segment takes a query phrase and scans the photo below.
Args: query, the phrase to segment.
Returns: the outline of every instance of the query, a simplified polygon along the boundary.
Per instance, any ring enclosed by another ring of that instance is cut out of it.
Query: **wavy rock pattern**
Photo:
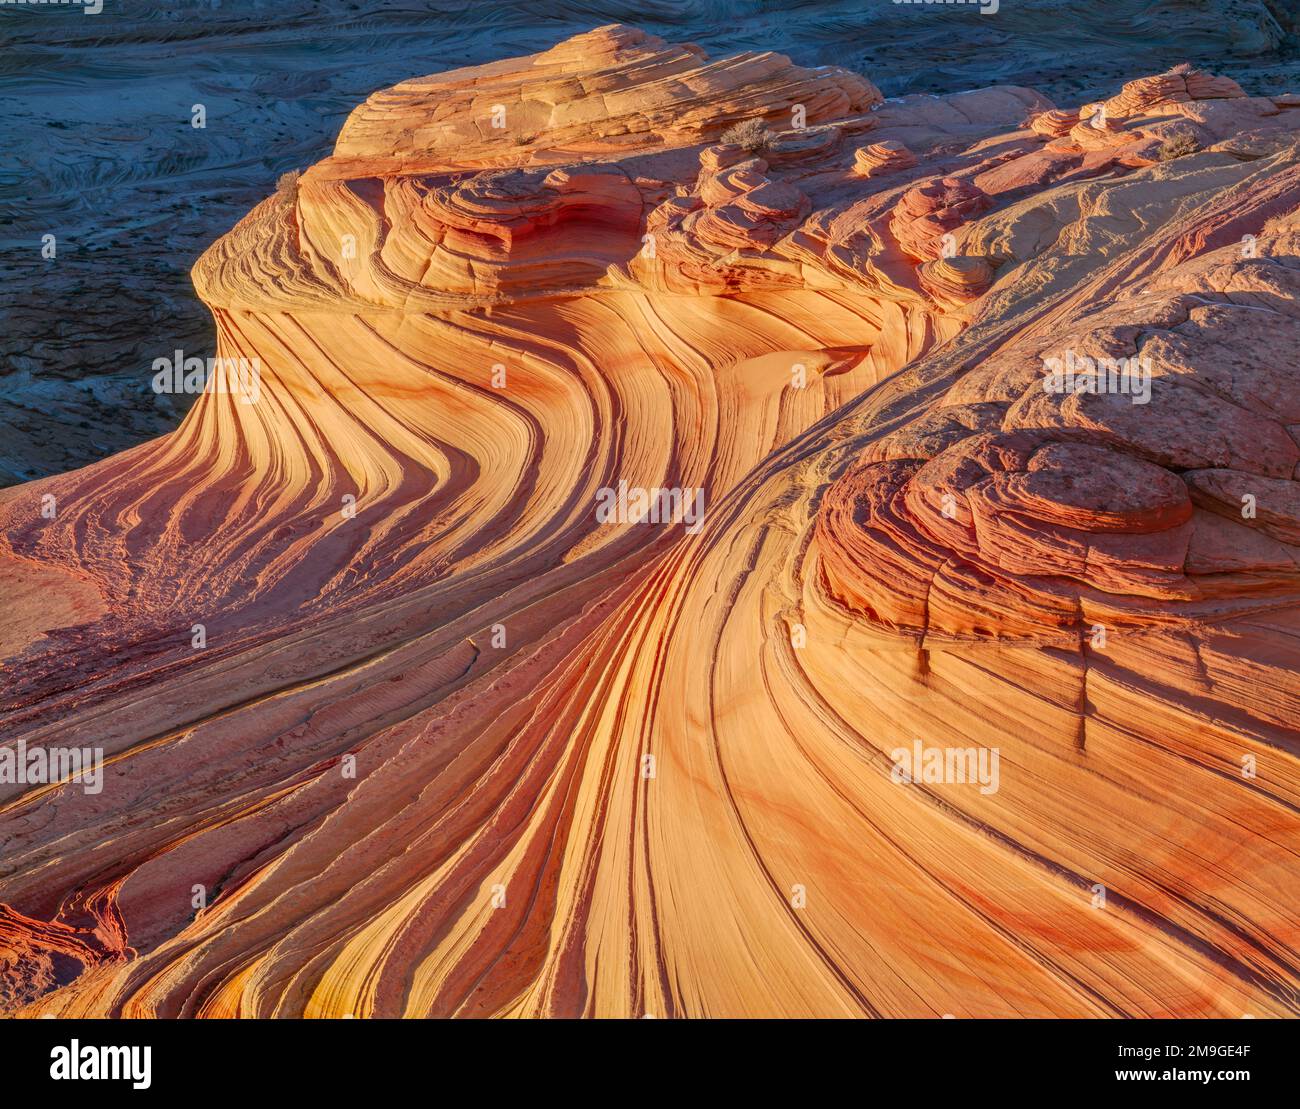
[[[1131,99],[1109,123],[1132,143],[1084,145],[1042,96],[1016,87],[884,103],[865,79],[756,54],[720,61],[614,26],[535,55],[398,85],[355,110],[334,153],[216,242],[193,270],[227,357],[259,359],[261,398],[206,393],[177,432],[79,471],[0,492],[0,575],[16,615],[5,633],[4,734],[31,747],[104,747],[104,787],[0,785],[0,1006],[24,1016],[818,1015],[937,1016],[1296,1015],[1300,824],[1295,357],[1300,347],[1300,182],[1292,112],[1203,82],[1208,97]],[[891,750],[914,742],[1000,749],[998,789],[894,781]],[[599,521],[598,493],[620,485],[704,489],[702,528]],[[1049,358],[1149,360],[1150,398],[1043,387]],[[1169,105],[1224,146],[1161,162],[1148,148]],[[716,142],[728,124],[760,116],[777,129],[799,103],[809,124],[752,153]],[[911,150],[917,164],[864,180],[856,156],[861,134]]]
[[[272,188],[280,174],[314,163],[330,151],[345,116],[370,92],[414,74],[495,61],[504,53],[534,52],[601,22],[631,21],[672,41],[691,39],[716,57],[779,50],[805,65],[837,65],[869,76],[885,95],[958,92],[978,84],[1028,85],[1071,101],[1111,96],[1125,78],[1195,57],[1255,95],[1296,86],[1300,71],[1292,0],[1120,0],[1089,6],[1062,0],[1020,0],[999,10],[994,33],[975,5],[899,5],[848,0],[782,0],[756,8],[753,0],[493,0],[403,4],[384,0],[214,0],[196,5],[203,18],[188,18],[189,5],[160,5],[154,0],[112,0],[108,18],[84,17],[73,4],[1,4],[8,64],[0,74],[6,108],[0,122],[0,244],[13,289],[42,291],[0,300],[0,487],[74,469],[174,429],[189,406],[189,397],[158,397],[149,387],[149,365],[178,346],[193,354],[212,355],[216,339],[210,314],[185,283],[195,259]],[[204,129],[190,126],[195,102],[208,111]],[[1085,45],[1087,66],[1060,66]],[[48,233],[57,237],[57,259],[42,249]]]
[[[878,143],[872,143],[858,150],[855,156],[855,171],[866,177],[880,177],[890,173],[911,168],[917,164],[916,156],[898,141],[886,140]]]

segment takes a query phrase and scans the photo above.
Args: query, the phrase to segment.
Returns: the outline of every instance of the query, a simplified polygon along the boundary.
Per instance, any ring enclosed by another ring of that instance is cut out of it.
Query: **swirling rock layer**
[[[227,358],[257,360],[260,396],[205,392],[179,431],[88,468],[0,493],[0,576],[13,617],[3,632],[5,743],[103,749],[102,790],[72,780],[0,785],[0,1003],[9,1013],[129,1016],[1020,1016],[1293,1015],[1298,1012],[1300,510],[1294,366],[1300,349],[1300,175],[1292,110],[1186,74],[1144,86],[1097,129],[1020,87],[884,102],[865,79],[764,54],[721,60],[614,26],[535,55],[398,85],[356,109],[331,156],[251,212],[194,267]],[[896,750],[913,744],[999,752],[997,781],[899,780]],[[702,491],[704,517],[648,523],[596,511],[610,490]],[[1152,150],[1171,104],[1212,148],[1163,161]],[[882,151],[909,150],[883,177],[859,172],[864,135]],[[750,149],[717,140],[751,117],[775,132]]]

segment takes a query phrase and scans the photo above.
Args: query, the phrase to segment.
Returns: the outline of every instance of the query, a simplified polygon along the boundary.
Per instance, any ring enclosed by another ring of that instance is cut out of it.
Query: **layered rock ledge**
[[[0,574],[14,614],[3,635],[5,746],[101,749],[102,790],[71,781],[0,783],[0,1008],[20,1016],[1296,1016],[1300,800],[1300,500],[1296,356],[1300,348],[1300,100],[1257,96],[1189,66],[1129,83],[1104,102],[1062,106],[1016,86],[885,101],[865,77],[760,53],[719,60],[618,25],[534,55],[402,83],[356,108],[333,151],[214,243],[192,274],[218,325],[221,356],[259,366],[259,396],[206,392],[177,432],[82,470],[0,492]],[[999,753],[996,783],[899,781],[896,752],[912,745]],[[704,516],[653,524],[596,510],[609,492],[700,492]]]

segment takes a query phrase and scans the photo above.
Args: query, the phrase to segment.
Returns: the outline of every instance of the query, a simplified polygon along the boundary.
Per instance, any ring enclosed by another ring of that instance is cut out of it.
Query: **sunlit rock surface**
[[[206,393],[177,432],[78,471],[0,492],[5,740],[105,748],[103,787],[0,785],[0,1005],[21,1016],[1278,1016],[1297,1014],[1300,595],[1296,359],[1300,351],[1300,106],[1185,69],[1116,87],[1105,114],[1012,85],[884,102],[869,79],[759,51],[724,59],[618,25],[515,59],[403,83],[367,99],[346,121],[335,152],[256,207],[193,268],[226,358],[258,360],[260,396]],[[996,783],[898,782],[893,752],[912,745],[998,749]],[[603,520],[596,505],[615,488],[703,490],[700,526]],[[1053,364],[1092,368],[1130,357],[1147,370],[1124,392],[1045,388]],[[724,140],[724,130],[758,117],[772,133],[752,150]],[[911,155],[864,176],[861,150]],[[1168,150],[1172,121],[1195,140]]]
[[[860,0],[653,0],[438,0],[434,4],[375,0],[200,0],[170,5],[148,0],[112,0],[98,15],[86,15],[81,4],[0,4],[5,63],[0,69],[0,248],[11,292],[0,300],[0,487],[71,470],[174,429],[189,407],[190,396],[157,396],[150,388],[151,364],[181,347],[190,356],[210,357],[217,341],[210,314],[192,292],[187,275],[197,257],[273,187],[279,174],[315,163],[330,151],[346,113],[374,90],[436,71],[539,51],[604,22],[630,21],[675,43],[696,42],[713,57],[780,52],[803,66],[837,65],[868,76],[885,95],[948,94],[995,83],[1031,86],[1062,102],[1099,101],[1136,73],[1153,73],[1189,58],[1235,80],[1250,94],[1300,88],[1300,43],[1292,0],[1118,0],[1082,5],[1064,0],[1013,0],[988,17],[975,5],[864,3]],[[430,116],[417,118],[421,141],[436,141]],[[394,149],[409,140],[387,130]]]

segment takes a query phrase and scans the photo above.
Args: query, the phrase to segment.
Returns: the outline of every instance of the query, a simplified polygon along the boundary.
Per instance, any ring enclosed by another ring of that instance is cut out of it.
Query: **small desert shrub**
[[[278,179],[276,187],[277,194],[286,195],[291,201],[296,201],[298,193],[299,181],[302,172],[296,169],[281,175]]]
[[[1164,142],[1158,150],[1158,157],[1160,161],[1167,162],[1199,151],[1200,145],[1192,134],[1183,133],[1174,136]]]
[[[751,153],[758,153],[767,150],[774,136],[761,119],[753,118],[734,125],[723,132],[720,137],[721,143],[737,145]]]

